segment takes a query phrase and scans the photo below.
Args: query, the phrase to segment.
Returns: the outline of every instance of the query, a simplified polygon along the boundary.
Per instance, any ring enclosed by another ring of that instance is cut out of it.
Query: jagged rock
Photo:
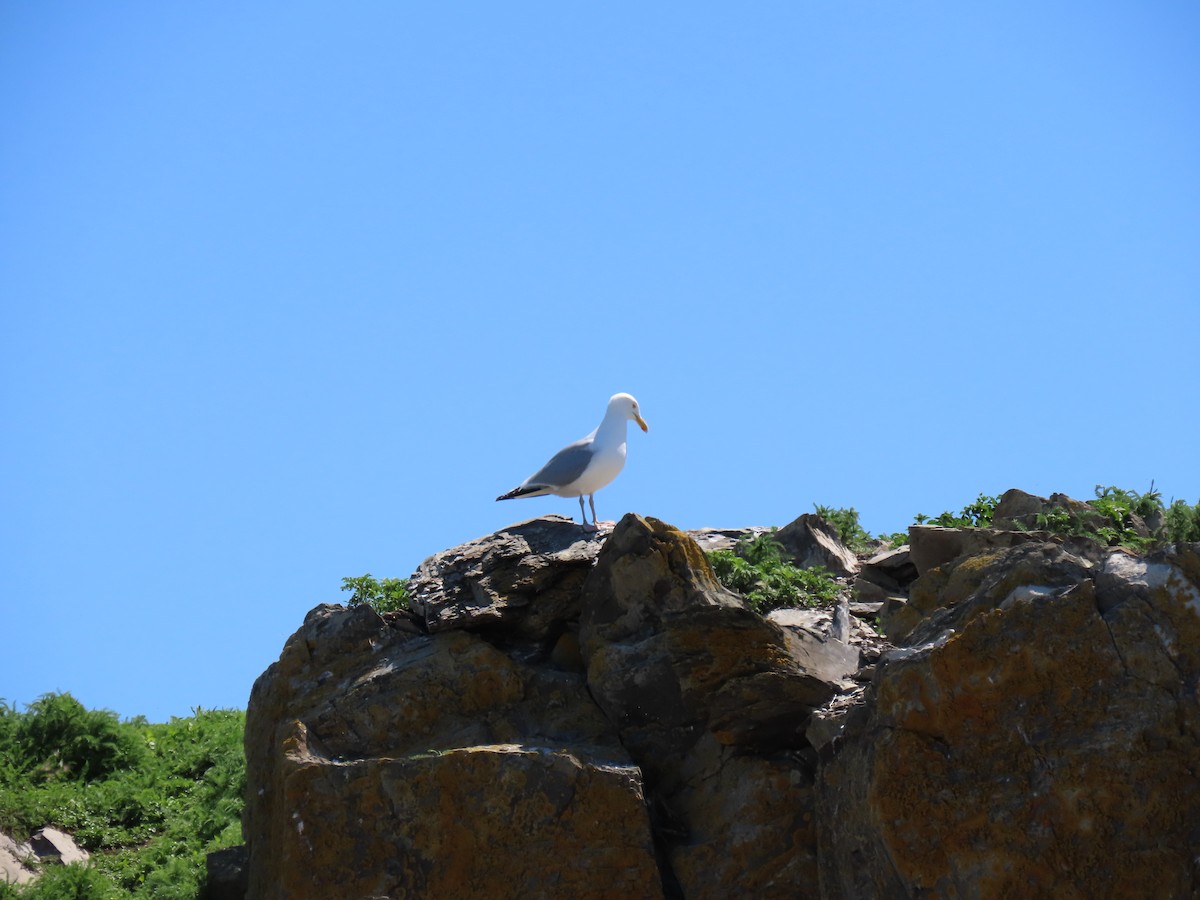
[[[1009,523],[1008,528],[1017,523],[1032,525],[1038,513],[1045,511],[1048,506],[1048,499],[1018,489],[1014,488],[1007,491],[1000,497],[992,516],[992,522],[997,527],[1006,527],[1000,523]]]
[[[836,576],[852,576],[858,571],[858,561],[856,556],[842,544],[837,529],[818,515],[805,513],[775,533],[775,537],[791,557],[797,567],[823,566]]]
[[[854,588],[855,594],[861,601],[874,602],[881,602],[888,596],[904,596],[909,586],[917,577],[917,570],[911,559],[910,547],[906,543],[903,547],[881,551],[860,564],[858,575]]]
[[[516,524],[484,537],[435,555],[423,562],[407,583],[411,609],[421,618],[428,631],[435,632],[458,628],[502,628],[524,637],[544,638],[563,621],[578,617],[579,590],[601,547],[600,535],[584,533],[572,519],[555,515]]]
[[[749,527],[740,529],[728,529],[706,528],[690,530],[686,532],[698,545],[706,553],[721,550],[732,550],[739,542],[752,540],[772,529],[765,527]]]
[[[0,833],[0,883],[13,884],[24,884],[34,880],[37,876],[36,870],[26,863],[35,856],[33,849],[28,842],[16,842],[6,834]]]
[[[1194,851],[1200,844],[1200,788],[1194,765],[1200,757],[1200,709],[1194,700],[1200,661],[1200,546],[1190,545],[1143,560],[1118,550],[1108,551],[1098,565],[1074,555],[1057,543],[1013,547],[958,563],[936,589],[935,608],[913,634],[913,643],[882,658],[873,687],[850,714],[820,777],[820,859],[823,895],[833,898],[888,896],[1194,896],[1200,886]]]
[[[685,897],[724,897],[741,891],[760,896],[795,892],[815,883],[810,766],[800,756],[809,747],[803,735],[811,712],[829,700],[839,687],[826,677],[833,668],[838,678],[844,675],[846,655],[858,653],[844,644],[783,628],[761,618],[717,582],[695,541],[658,520],[629,514],[616,526],[585,585],[580,635],[590,691],[645,774],[660,821],[659,832],[667,847],[667,862]]]
[[[1076,547],[1055,541],[1017,542],[1012,548],[990,548],[988,552],[968,553],[928,571],[912,584],[908,601],[902,606],[889,610],[882,620],[886,637],[894,643],[917,643],[928,639],[928,631],[958,626],[981,607],[994,603],[998,592],[1002,597],[1018,585],[1033,589],[1050,586],[1057,587],[1073,584],[1086,577],[1094,563],[1088,557],[1068,552]],[[989,535],[981,534],[978,544],[987,547]],[[998,533],[1002,539],[1011,533]]]
[[[56,828],[48,826],[37,830],[30,838],[29,844],[37,857],[43,861],[59,862],[65,865],[88,862],[89,854],[77,844],[72,836]]]
[[[287,643],[280,658],[255,683],[247,712],[246,738],[248,791],[244,825],[249,854],[249,896],[260,898],[302,896],[529,896],[529,878],[555,878],[566,896],[602,896],[611,884],[642,887],[630,895],[653,896],[659,882],[639,773],[611,727],[588,697],[581,675],[513,657],[476,634],[460,631],[415,636],[390,627],[370,609],[326,605],[314,609]],[[586,871],[570,861],[588,858]]]
[[[914,525],[909,528],[910,540],[910,559],[919,577],[940,566],[964,556],[976,556],[992,551],[1031,542],[1046,542],[1054,537],[1047,532],[1016,531],[982,528],[949,528],[938,526]]]

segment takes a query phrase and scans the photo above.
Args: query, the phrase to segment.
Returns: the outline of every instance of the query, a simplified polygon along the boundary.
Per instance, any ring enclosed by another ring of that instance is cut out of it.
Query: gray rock
[[[33,849],[28,842],[19,843],[15,841],[6,834],[0,833],[0,882],[11,884],[25,884],[35,879],[37,875],[36,870],[28,863],[35,855]]]
[[[32,835],[29,842],[35,854],[44,861],[56,861],[66,864],[87,862],[89,854],[77,845],[72,836],[58,829],[48,826],[40,829]]]
[[[761,535],[770,531],[770,528],[756,526],[740,529],[728,529],[706,528],[690,530],[686,532],[698,545],[706,553],[721,550],[732,550],[739,542],[752,540]]]
[[[833,574],[839,576],[851,576],[857,573],[859,566],[857,557],[842,544],[836,528],[816,514],[803,514],[776,533],[776,538],[790,556],[797,567],[823,566]]]
[[[1047,532],[966,527],[962,528],[948,528],[937,526],[915,525],[910,528],[910,558],[919,577],[923,576],[934,568],[964,556],[976,556],[1028,543],[1042,543],[1061,539]]]
[[[506,631],[521,637],[539,639],[548,637],[563,621],[578,617],[580,589],[602,545],[606,533],[588,534],[571,519],[560,516],[548,516],[512,525],[495,533],[439,553],[425,560],[409,580],[410,607],[431,633],[460,628],[486,628]]]

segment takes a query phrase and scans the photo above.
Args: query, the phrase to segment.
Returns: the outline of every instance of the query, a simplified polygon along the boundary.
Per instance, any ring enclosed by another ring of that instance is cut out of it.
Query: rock
[[[587,692],[582,675],[510,655],[478,634],[459,630],[418,636],[391,627],[369,608],[327,605],[315,608],[253,688],[246,721],[247,795],[244,828],[248,846],[249,896],[260,898],[300,896],[528,896],[529,878],[553,878],[567,896],[603,896],[612,884],[630,888],[631,895],[654,896],[660,884],[639,772]]]
[[[1066,546],[1074,553],[1094,560],[1099,558],[1102,548],[1093,541],[1083,537],[1065,536],[1041,531],[1007,530],[988,528],[947,528],[936,526],[910,526],[910,547],[911,559],[919,576],[923,576],[935,568],[962,557],[977,556],[1023,544],[1052,542]]]
[[[646,777],[670,871],[684,897],[710,897],[796,891],[799,885],[815,883],[811,766],[801,756],[809,748],[803,733],[813,710],[831,700],[857,651],[829,638],[783,628],[758,616],[718,583],[695,541],[660,521],[630,514],[623,518],[604,547],[584,587],[580,637],[590,691]]]
[[[207,900],[244,900],[248,887],[248,853],[244,844],[209,853],[206,858],[206,882],[203,897]]]
[[[37,878],[37,872],[29,863],[35,855],[33,849],[28,842],[19,843],[15,841],[6,834],[0,833],[0,882],[7,884],[25,884]]]
[[[741,529],[727,529],[707,528],[691,530],[686,532],[705,553],[721,550],[731,550],[739,543],[743,541],[750,541],[763,534],[772,530],[766,527],[750,527]]]
[[[896,615],[888,619],[887,628],[888,639],[898,643],[922,643],[933,639],[943,630],[961,628],[969,618],[1002,602],[1017,590],[1033,594],[1049,592],[1076,584],[1090,577],[1094,563],[1086,557],[1072,553],[1069,546],[1058,542],[1020,543],[1013,547],[973,556],[968,555],[934,569],[914,582],[910,592],[910,600],[903,610],[912,626],[908,632],[896,633]]]
[[[884,655],[871,688],[850,714],[821,771],[818,808],[823,896],[834,898],[881,896],[1193,896],[1198,888],[1195,848],[1200,845],[1200,784],[1193,773],[1200,754],[1200,712],[1194,693],[1200,670],[1200,548],[1191,545],[1143,559],[1112,550],[1096,565],[1055,543],[1004,548],[978,560],[968,558],[943,576],[910,645]]]
[[[1000,522],[1013,523],[1023,523],[1027,525],[1033,525],[1037,514],[1046,510],[1049,504],[1048,499],[1013,488],[1007,491],[1001,496],[993,512],[992,521],[996,527],[1001,527]]]
[[[756,614],[717,582],[697,541],[659,520],[629,514],[612,530],[587,539],[566,519],[518,525],[431,558],[418,571],[419,616],[377,616],[370,608],[317,607],[254,686],[247,714],[247,896],[660,897],[1191,896],[1200,889],[1200,784],[1193,773],[1200,754],[1200,545],[1180,545],[1143,556],[1070,538],[1019,531],[914,528],[909,550],[878,554],[861,565],[857,603]],[[894,647],[856,616],[877,612]]]
[[[549,516],[512,525],[493,534],[437,554],[423,562],[407,583],[411,607],[431,633],[465,627],[503,629],[523,637],[546,638],[560,622],[578,617],[579,590],[600,549],[602,535],[584,533],[573,520],[560,516]]]
[[[860,564],[857,580],[855,584],[855,593],[862,600],[873,600],[877,602],[888,596],[903,595],[917,576],[917,570],[911,559],[910,548],[907,544],[899,548],[879,552]]]
[[[293,813],[273,845],[281,860],[269,893],[252,896],[525,898],[533,896],[602,897],[658,897],[662,893],[637,769],[627,763],[582,758],[569,751],[529,745],[472,746],[418,755],[333,761],[312,745],[304,729],[297,729],[289,741],[284,803]]]
[[[89,855],[86,850],[79,847],[72,836],[58,829],[48,826],[40,829],[31,836],[29,843],[33,851],[42,861],[59,862],[63,864],[82,863],[88,861]]]
[[[858,572],[858,561],[856,556],[842,544],[836,528],[818,515],[812,514],[803,514],[776,533],[775,537],[791,557],[794,564],[801,569],[820,565],[836,576],[851,576]]]

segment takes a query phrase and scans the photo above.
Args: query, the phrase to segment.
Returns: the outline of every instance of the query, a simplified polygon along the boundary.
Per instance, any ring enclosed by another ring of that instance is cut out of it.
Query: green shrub
[[[749,607],[761,615],[778,608],[825,605],[835,601],[842,586],[822,567],[798,568],[786,561],[784,551],[772,532],[760,535],[752,540],[738,542],[733,550],[710,552],[708,558],[719,581],[726,587],[744,596]]]
[[[390,612],[408,609],[407,579],[385,578],[379,581],[368,573],[363,576],[354,578],[344,577],[341,590],[351,592],[351,596],[347,602],[348,606],[368,605],[380,613]]]
[[[969,527],[986,527],[991,524],[999,498],[981,493],[974,503],[967,505],[957,516],[946,510],[934,519],[919,513],[915,518],[916,524],[926,524],[950,528]]]
[[[1136,549],[1145,549],[1162,539],[1178,539],[1170,537],[1172,518],[1164,508],[1160,492],[1154,491],[1153,483],[1145,495],[1112,486],[1095,485],[1095,499],[1086,502],[1091,511],[1082,514],[1062,507],[1055,507],[1037,514],[1035,525],[1038,529],[1058,534],[1082,536],[1109,546],[1124,546]],[[1137,519],[1141,519],[1146,531],[1156,522],[1162,523],[1155,532],[1148,534],[1140,533]],[[1175,520],[1180,523],[1187,518],[1188,505],[1184,504],[1178,509]]]
[[[43,868],[37,880],[22,887],[8,886],[0,887],[0,899],[17,898],[24,900],[119,900],[125,895],[93,865],[79,863],[68,865],[50,865]]]
[[[8,754],[14,769],[32,781],[48,781],[61,778],[86,781],[104,777],[120,769],[135,766],[144,758],[145,745],[136,733],[122,727],[115,713],[105,710],[88,710],[69,694],[45,694],[29,705],[28,714],[17,718],[10,727]]]
[[[1189,506],[1184,500],[1175,500],[1165,511],[1165,518],[1164,529],[1168,540],[1175,542],[1200,542],[1200,501],[1194,506]]]
[[[814,504],[817,515],[837,528],[841,542],[854,553],[863,553],[870,549],[874,544],[872,537],[860,524],[858,512],[853,508],[836,508]]]
[[[1180,499],[1165,507],[1152,482],[1149,491],[1141,493],[1112,486],[1095,485],[1095,498],[1087,501],[1088,511],[1080,513],[1064,507],[1053,507],[1037,514],[1032,527],[1056,534],[1086,537],[1109,546],[1123,546],[1143,550],[1164,541],[1200,541],[1200,503],[1193,507]],[[992,523],[998,498],[981,494],[976,502],[966,507],[957,516],[947,511],[934,518],[918,514],[915,518],[916,523],[955,527],[986,527]],[[888,539],[893,542],[906,540],[905,536],[897,534]]]
[[[244,712],[233,710],[194,710],[192,716],[149,725],[142,718],[120,723],[112,713],[86,711],[68,693],[41,698],[21,713],[0,701],[0,748],[23,747],[20,765],[0,766],[0,830],[22,840],[44,824],[64,829],[93,854],[86,869],[54,867],[30,886],[0,889],[0,900],[16,897],[198,897],[203,888],[205,854],[241,842],[240,820],[245,790]],[[138,748],[119,765],[98,766],[85,752],[83,764],[74,749],[111,746]],[[104,741],[79,741],[80,723],[99,732]],[[86,769],[88,778],[76,777]]]

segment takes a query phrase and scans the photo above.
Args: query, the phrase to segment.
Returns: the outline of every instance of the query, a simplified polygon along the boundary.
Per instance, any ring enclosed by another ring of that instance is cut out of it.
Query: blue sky
[[[597,423],[612,392],[636,394],[651,432],[631,432],[627,470],[595,499],[602,520],[635,510],[683,527],[785,524],[817,503],[856,508],[874,533],[1013,487],[1089,497],[1098,482],[1200,501],[1200,353],[1200,12],[1190,2],[639,4],[6,3],[0,6],[0,697],[21,705],[48,691],[70,691],[86,704],[161,721],[197,707],[244,707],[252,684],[314,604],[340,601],[343,575],[407,576],[427,555],[529,516],[579,513],[574,499],[493,500]]]

